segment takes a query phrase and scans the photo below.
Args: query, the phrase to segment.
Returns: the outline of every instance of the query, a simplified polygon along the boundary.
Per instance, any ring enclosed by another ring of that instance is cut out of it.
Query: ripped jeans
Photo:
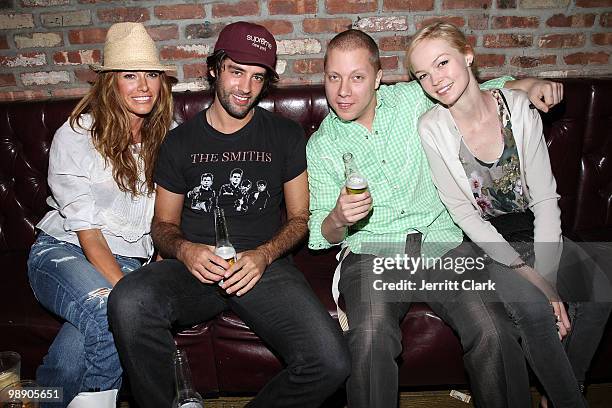
[[[112,336],[108,329],[107,314],[107,301],[112,285],[89,263],[80,247],[70,243],[58,240],[41,232],[31,249],[28,261],[28,273],[31,286],[38,301],[46,308],[66,321],[57,335],[36,374],[36,382],[42,386],[63,387],[63,406],[67,405],[80,391],[101,391],[120,388],[121,384],[122,370]],[[137,259],[116,255],[115,257],[123,273],[126,274],[140,267],[142,263]]]

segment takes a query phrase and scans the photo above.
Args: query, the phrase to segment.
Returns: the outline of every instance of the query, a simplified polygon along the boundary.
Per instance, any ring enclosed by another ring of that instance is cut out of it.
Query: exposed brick
[[[70,12],[69,11],[54,13],[41,14],[41,24],[45,27],[51,27],[49,28],[87,25],[91,24],[91,10],[83,10]]]
[[[140,7],[129,8],[127,7],[117,7],[119,8],[102,9],[97,11],[97,15],[100,21],[109,23],[124,22],[144,22],[149,20],[150,18],[148,9]]]
[[[317,58],[315,59],[301,59],[293,61],[293,72],[301,74],[316,74],[324,72],[323,65],[323,58]]]
[[[480,15],[470,15],[468,19],[468,27],[472,29],[477,29],[481,30],[489,28],[489,15],[487,14],[484,14]]]
[[[340,14],[349,13],[353,14],[362,13],[372,12],[376,11],[377,7],[377,0],[325,0],[326,11],[330,14]]]
[[[160,54],[161,58],[167,60],[187,59],[200,58],[206,58],[210,51],[210,45],[195,44],[193,45],[165,46],[161,49]]]
[[[15,86],[16,82],[15,78],[13,74],[0,74],[0,87]]]
[[[183,76],[185,79],[202,78],[207,77],[207,67],[205,63],[200,63],[196,64],[183,64]]]
[[[434,17],[426,16],[415,16],[415,23],[417,30],[429,24],[440,21],[450,23],[460,28],[465,25],[465,20],[463,17],[453,16]]]
[[[397,35],[390,37],[382,37],[379,41],[379,46],[380,50],[385,51],[405,51],[407,47],[410,40],[410,37],[403,35]]]
[[[175,4],[177,5],[161,6],[156,6],[154,9],[154,15],[158,18],[163,20],[170,19],[184,19],[205,18],[205,13],[204,6],[196,4]]]
[[[492,0],[443,0],[442,5],[442,9],[491,9]]]
[[[0,49],[9,49],[9,47],[6,36],[0,36]]]
[[[585,44],[585,34],[551,34],[540,37],[537,45],[541,48],[569,48],[580,47]]]
[[[37,90],[14,91],[4,92],[0,92],[0,101],[9,101],[32,100],[36,100],[45,99],[49,97],[48,91],[44,90],[37,89]]]
[[[92,83],[95,81],[96,77],[96,73],[90,69],[78,69],[74,71],[74,74],[77,79],[80,83]]]
[[[523,68],[532,68],[537,67],[541,65],[552,65],[556,63],[556,55],[548,55],[544,56],[533,57],[529,56],[513,56],[510,63],[515,66]]]
[[[330,18],[326,19],[318,18],[305,18],[302,23],[303,31],[306,33],[338,33],[346,30],[352,27],[352,20],[347,18]]]
[[[592,8],[605,7],[611,7],[612,3],[608,0],[576,0],[576,7]]]
[[[25,67],[46,65],[47,61],[46,60],[45,54],[41,53],[32,52],[26,53],[9,56],[0,56],[0,66],[8,67],[12,68],[17,67]]]
[[[612,27],[612,12],[605,12],[607,13],[602,13],[600,16],[600,25],[603,27]]]
[[[590,53],[578,52],[580,53],[576,53],[564,56],[564,60],[566,64],[571,65],[578,65],[601,64],[607,64],[609,60],[610,54],[606,52]]]
[[[28,48],[51,47],[62,45],[63,41],[61,35],[57,33],[32,33],[28,34],[19,34],[14,36],[14,39],[17,49]]]
[[[293,25],[290,21],[282,20],[264,20],[262,21],[258,21],[257,23],[265,27],[274,35],[283,35],[288,34],[293,32]]]
[[[69,73],[66,71],[49,71],[47,72],[29,72],[20,74],[21,81],[25,86],[42,85],[52,85],[62,83],[70,83]]]
[[[192,24],[187,26],[185,30],[185,35],[187,39],[199,39],[216,38],[220,31],[225,27],[226,23],[211,23],[208,21],[203,22],[205,23],[199,24]]]
[[[498,9],[513,9],[517,7],[517,0],[497,0],[497,5]]]
[[[533,35],[513,34],[489,34],[484,36],[483,41],[483,46],[487,48],[502,48],[525,47],[530,47],[533,43]]]
[[[520,0],[520,7],[523,8],[566,8],[569,4],[571,0]]]
[[[179,39],[178,27],[175,25],[162,25],[158,26],[147,26],[146,29],[148,33],[154,41],[162,41],[175,39]]]
[[[383,0],[383,11],[428,11],[433,10],[434,6],[434,0]]]
[[[596,45],[601,45],[603,46],[608,45],[612,45],[612,32],[608,32],[606,33],[598,33],[592,34],[591,39],[592,43]]]
[[[384,56],[382,57],[381,58],[381,65],[382,69],[388,71],[397,70],[399,66],[399,57],[397,56]]]
[[[568,16],[563,14],[555,14],[546,21],[546,24],[551,27],[571,27],[578,28],[589,27],[593,26],[595,18],[595,14],[577,14]]]
[[[268,9],[270,14],[275,15],[290,14],[294,15],[313,14],[317,13],[317,0],[268,0]]]
[[[65,88],[61,87],[63,88],[55,89],[51,90],[51,94],[53,98],[72,98],[81,97],[85,95],[89,90],[89,88]]]
[[[505,61],[505,56],[500,54],[489,54],[479,53],[475,58],[475,65],[480,68],[499,67],[504,65]]]
[[[258,0],[242,0],[237,2],[221,3],[213,4],[212,9],[213,17],[244,16],[253,15],[258,15],[260,11],[259,4]]]
[[[282,75],[285,73],[287,65],[287,61],[282,59],[277,59],[276,67],[275,68],[276,72],[280,75]]]
[[[34,27],[33,17],[32,14],[0,14],[0,28],[7,30],[25,28],[30,28]]]
[[[466,39],[468,43],[469,44],[473,47],[476,47],[477,41],[477,36],[475,35],[466,35]]]
[[[320,42],[315,39],[309,38],[307,39],[283,40],[277,42],[277,53],[280,55],[311,54],[316,54],[321,52],[322,47]]]
[[[78,50],[76,51],[63,51],[57,52],[53,54],[53,60],[55,64],[60,65],[72,65],[91,64],[95,64],[100,63],[101,59],[101,50]]]
[[[83,44],[104,43],[107,29],[101,28],[88,28],[90,29],[74,30],[69,31],[68,36],[70,43],[75,44]]]
[[[363,31],[368,32],[397,31],[406,31],[408,27],[407,17],[368,17],[358,19],[354,25],[357,28]]]
[[[70,0],[21,0],[21,5],[24,7],[48,7],[65,5],[69,4]]]
[[[492,18],[492,28],[496,29],[517,28],[534,28],[538,27],[539,23],[539,18],[535,16],[526,17],[514,16],[497,16]]]

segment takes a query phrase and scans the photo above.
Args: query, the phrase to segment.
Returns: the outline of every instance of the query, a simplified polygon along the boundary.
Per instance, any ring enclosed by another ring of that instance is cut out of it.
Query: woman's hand
[[[534,269],[527,265],[515,269],[518,273],[539,289],[544,294],[551,304],[556,320],[559,333],[561,339],[565,337],[571,329],[570,321],[565,307],[557,292],[552,285],[537,273]]]

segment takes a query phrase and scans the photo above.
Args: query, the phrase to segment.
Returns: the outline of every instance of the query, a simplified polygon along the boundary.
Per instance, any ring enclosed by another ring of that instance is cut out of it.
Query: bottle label
[[[236,252],[234,248],[230,246],[222,246],[224,247],[219,247],[215,248],[215,254],[220,257],[227,261],[230,265],[230,266],[234,264],[236,259]]]
[[[180,404],[179,404],[178,408],[203,408],[203,405],[199,402],[188,402]]]
[[[365,192],[367,189],[368,185],[367,181],[363,178],[359,176],[351,175],[346,181],[346,186],[348,194],[359,194]]]

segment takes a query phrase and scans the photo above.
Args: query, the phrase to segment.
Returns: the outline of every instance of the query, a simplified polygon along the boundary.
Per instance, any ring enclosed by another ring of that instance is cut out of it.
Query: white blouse
[[[534,229],[535,269],[544,277],[554,283],[561,254],[563,241],[561,233],[560,212],[558,204],[559,196],[556,191],[556,182],[552,173],[547,146],[542,131],[542,124],[539,113],[529,107],[530,101],[524,92],[502,89],[510,109],[513,135],[515,139],[519,156],[521,184],[535,218]],[[490,222],[483,219],[481,215],[482,210],[476,201],[463,167],[459,158],[461,136],[448,109],[440,105],[436,105],[419,119],[419,133],[431,170],[432,178],[438,190],[439,195],[454,220],[471,239],[476,243],[492,258],[506,265],[510,264],[519,258],[519,254],[506,241]]]
[[[47,213],[36,227],[59,240],[79,245],[76,231],[91,229],[100,229],[113,254],[132,257],[149,258],[153,252],[153,247],[150,231],[154,208],[154,194],[144,194],[134,197],[128,192],[122,192],[114,181],[111,167],[94,147],[90,133],[92,119],[90,115],[86,114],[81,116],[76,131],[71,128],[68,120],[56,131],[51,147],[49,157],[48,181],[52,194],[46,201],[54,209]],[[144,181],[144,165],[141,159],[135,154],[139,167],[139,179]],[[147,191],[143,184],[142,191]]]

